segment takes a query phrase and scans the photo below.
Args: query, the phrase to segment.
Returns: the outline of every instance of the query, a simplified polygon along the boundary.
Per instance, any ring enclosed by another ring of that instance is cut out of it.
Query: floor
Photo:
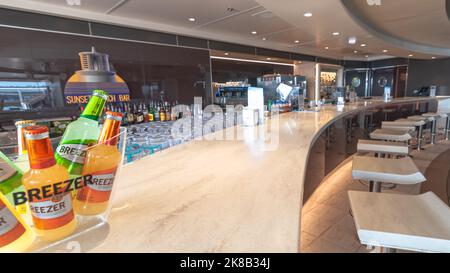
[[[326,177],[321,185],[314,193],[304,206],[302,210],[301,237],[301,252],[310,253],[364,253],[377,252],[380,250],[368,248],[360,244],[357,235],[352,216],[350,214],[350,207],[347,195],[347,191],[352,190],[368,191],[368,187],[359,180],[353,180],[351,176],[352,161],[351,158],[343,163],[332,173]],[[446,154],[450,154],[450,141],[440,141],[438,144],[425,146],[426,150],[419,152],[415,150],[412,154],[413,158],[417,166],[427,178],[427,183],[434,185],[439,185],[447,184],[449,170],[444,171],[445,175],[431,175],[437,173],[426,169],[432,168],[433,164],[440,168],[438,174],[442,173],[442,165],[432,163],[445,151],[448,150]],[[389,192],[409,194],[417,194],[421,192],[421,185],[412,187],[410,186],[400,186],[393,189],[383,189],[383,192]],[[449,164],[444,161],[444,164],[450,168]],[[428,187],[426,191],[433,190]],[[443,196],[443,193],[437,195]]]

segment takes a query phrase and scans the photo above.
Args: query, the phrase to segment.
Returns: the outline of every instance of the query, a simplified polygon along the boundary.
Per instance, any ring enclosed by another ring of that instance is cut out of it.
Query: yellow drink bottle
[[[35,237],[31,229],[24,221],[19,215],[16,211],[9,203],[2,193],[0,193],[0,252],[13,252],[15,253],[20,252],[24,252],[33,242]]]
[[[107,210],[117,168],[121,161],[121,154],[117,147],[122,117],[122,113],[108,111],[106,114],[106,119],[99,137],[97,145],[88,148],[82,174],[85,175],[92,175],[91,181],[84,187],[78,191],[74,203],[74,208],[77,214],[88,216],[101,214]]]
[[[72,198],[70,193],[63,193],[65,187],[60,185],[59,188],[53,185],[63,182],[69,179],[69,175],[67,169],[57,164],[54,157],[53,151],[49,137],[48,128],[44,126],[29,126],[24,131],[27,143],[30,166],[30,170],[23,175],[23,184],[27,191],[34,190],[39,190],[42,194],[41,198],[33,198],[29,195],[29,205],[36,235],[42,239],[48,241],[53,241],[61,239],[73,233],[76,227],[76,220],[72,205]],[[43,194],[45,189],[45,197]]]
[[[25,139],[23,131],[26,127],[36,125],[36,122],[33,120],[22,120],[15,123],[17,132],[17,136],[18,148],[17,158],[14,162],[17,167],[23,172],[27,172],[29,169],[29,164],[28,153]],[[31,216],[28,211],[28,205],[27,203],[16,206],[17,212],[21,215],[23,219],[25,219],[26,223],[30,225],[32,224]],[[23,185],[22,185],[16,190],[24,191]]]

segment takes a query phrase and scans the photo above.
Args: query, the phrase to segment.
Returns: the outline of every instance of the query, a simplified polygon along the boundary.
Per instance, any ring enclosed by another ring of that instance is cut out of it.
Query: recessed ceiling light
[[[432,59],[436,59],[437,58],[433,56]]]
[[[296,40],[293,42],[298,44],[300,41],[298,40]]]
[[[369,56],[370,55],[365,55],[365,58],[368,58]]]
[[[305,15],[303,16],[308,17],[312,17],[312,13],[311,12],[307,12],[303,14]]]
[[[341,34],[338,32],[335,32],[331,33],[335,36],[337,36]]]
[[[66,0],[67,5],[72,6],[80,6],[81,4],[81,0]]]
[[[383,52],[384,53],[388,52],[389,51],[385,49],[381,51]]]
[[[323,49],[328,50],[330,48],[327,46]]]
[[[256,35],[258,33],[255,31],[250,32],[254,35]]]
[[[224,55],[228,56],[230,54],[227,52],[225,52]]]
[[[354,53],[358,53],[358,51],[356,50],[354,50]]]
[[[348,38],[348,43],[352,45],[356,44],[357,40],[357,38],[353,36],[352,36]]]
[[[361,47],[366,47],[366,44],[361,44]]]
[[[192,17],[188,19],[189,21],[194,22],[196,21],[196,19]]]
[[[407,55],[410,57],[411,57],[415,56],[412,54]]]
[[[267,58],[265,59],[267,60],[271,60],[271,58],[269,57]]]
[[[264,36],[262,39],[263,41],[267,40]]]

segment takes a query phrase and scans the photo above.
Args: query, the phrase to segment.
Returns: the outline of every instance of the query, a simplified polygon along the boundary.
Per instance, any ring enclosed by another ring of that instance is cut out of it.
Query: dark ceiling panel
[[[178,45],[183,46],[193,47],[202,48],[208,48],[208,44],[207,40],[203,39],[196,38],[184,36],[178,36]]]
[[[150,31],[131,28],[110,25],[98,23],[91,23],[92,35],[117,38],[122,39],[150,42],[165,44],[176,45],[177,43],[176,39],[176,35],[157,32]]]
[[[255,48],[253,47],[235,44],[222,42],[214,41],[209,41],[209,48],[211,49],[227,51],[241,53],[251,54],[255,54]]]
[[[256,54],[258,55],[274,57],[279,58],[290,59],[290,53],[286,52],[279,51],[267,49],[261,48],[256,48]]]
[[[63,32],[83,34],[89,34],[89,26],[88,22],[84,21],[65,18],[35,13],[6,9],[0,8],[0,24],[10,26],[16,26],[29,28]]]

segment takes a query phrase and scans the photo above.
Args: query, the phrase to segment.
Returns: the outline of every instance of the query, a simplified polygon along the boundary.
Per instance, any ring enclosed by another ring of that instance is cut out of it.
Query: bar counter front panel
[[[319,112],[291,112],[267,119],[265,124],[255,127],[234,126],[203,137],[208,139],[190,141],[128,164],[121,170],[109,223],[74,239],[81,244],[81,251],[94,252],[298,252],[300,248],[300,228],[302,204],[318,186],[323,177],[356,151],[357,139],[366,136],[372,130],[379,126],[385,117],[392,119],[410,114],[418,114],[435,110],[443,99],[425,98],[403,98],[387,103],[375,100],[347,105],[339,112],[336,106],[324,106]],[[243,140],[210,140],[232,134],[243,136]],[[394,108],[398,110],[386,116],[382,109]],[[367,120],[367,112],[372,113],[372,123]]]

